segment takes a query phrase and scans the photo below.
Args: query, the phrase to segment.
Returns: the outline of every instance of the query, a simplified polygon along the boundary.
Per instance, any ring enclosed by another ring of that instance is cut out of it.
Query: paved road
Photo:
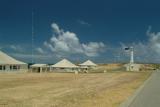
[[[150,79],[140,92],[138,94],[135,98],[130,104],[128,107],[160,107],[160,71],[159,71],[157,72],[156,72],[152,75]]]

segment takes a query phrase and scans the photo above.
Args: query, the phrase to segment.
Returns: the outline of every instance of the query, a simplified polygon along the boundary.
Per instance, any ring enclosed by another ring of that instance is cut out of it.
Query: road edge
[[[130,105],[141,91],[142,91],[144,87],[149,81],[150,79],[151,81],[152,75],[156,72],[153,71],[149,78],[145,80],[143,84],[130,96],[123,102],[121,103],[119,107],[129,107]]]

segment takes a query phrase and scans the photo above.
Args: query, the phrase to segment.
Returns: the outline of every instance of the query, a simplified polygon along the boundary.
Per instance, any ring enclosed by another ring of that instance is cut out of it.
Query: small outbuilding
[[[10,71],[19,71],[26,72],[28,69],[28,64],[21,61],[17,60],[12,57],[1,51],[0,52],[0,71],[5,71],[3,72]]]
[[[31,72],[37,72],[42,73],[40,72],[45,72],[49,71],[50,67],[46,64],[35,64],[31,65]]]
[[[141,71],[142,65],[142,64],[129,63],[124,65],[126,69],[126,71]]]

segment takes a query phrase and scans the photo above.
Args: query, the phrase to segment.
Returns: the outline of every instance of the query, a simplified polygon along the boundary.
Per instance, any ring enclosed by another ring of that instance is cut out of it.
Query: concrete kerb
[[[149,78],[135,91],[137,92],[133,92],[135,93],[131,96],[125,101],[121,103],[119,107],[129,107],[136,98],[141,91],[143,90],[145,85],[149,82],[152,77],[152,75],[155,73],[153,72]]]

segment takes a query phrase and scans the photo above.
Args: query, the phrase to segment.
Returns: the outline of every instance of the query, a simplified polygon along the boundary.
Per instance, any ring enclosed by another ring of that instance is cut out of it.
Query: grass
[[[83,74],[75,75],[71,73],[45,73],[39,74],[35,73],[13,74],[15,73],[9,74],[0,74],[0,107],[118,107],[121,102],[122,102],[129,96],[148,78],[151,73],[149,72],[111,72],[107,73],[95,73]]]

